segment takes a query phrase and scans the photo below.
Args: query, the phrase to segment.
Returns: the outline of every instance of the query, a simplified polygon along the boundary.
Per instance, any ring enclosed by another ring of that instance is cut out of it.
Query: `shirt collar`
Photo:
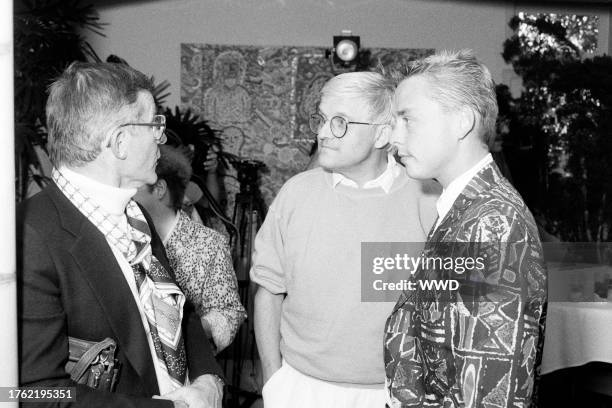
[[[120,188],[101,183],[93,179],[78,173],[62,165],[58,170],[62,173],[62,175],[84,195],[90,199],[110,215],[119,215],[124,213],[128,203],[136,193],[137,188]]]
[[[477,163],[452,181],[443,191],[436,203],[436,207],[438,214],[438,219],[436,225],[436,229],[453,205],[453,204],[462,191],[463,191],[473,177],[482,169],[493,161],[492,155],[490,153],[485,156]]]
[[[392,154],[388,155],[388,160],[386,168],[384,172],[374,180],[371,180],[365,183],[362,188],[365,189],[381,188],[388,194],[396,178],[401,174],[401,170]],[[339,173],[333,172],[332,175],[332,182],[334,187],[336,187],[340,184],[355,188],[359,188],[358,184],[353,180],[350,179]]]

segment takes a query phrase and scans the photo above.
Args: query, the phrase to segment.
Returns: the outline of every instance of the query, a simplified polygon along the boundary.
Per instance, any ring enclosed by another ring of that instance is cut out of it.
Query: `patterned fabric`
[[[191,220],[185,212],[180,211],[178,221],[165,244],[167,254],[170,264],[175,272],[177,281],[189,300],[195,305],[197,313],[211,325],[213,339],[218,351],[228,346],[234,338],[240,326],[246,317],[245,310],[239,299],[236,277],[233,268],[227,240],[220,233]]]
[[[386,378],[391,407],[529,407],[532,403],[534,380],[538,375],[544,329],[547,279],[541,246],[535,222],[516,190],[501,175],[496,165],[492,162],[477,174],[459,196],[437,229],[431,231],[422,256],[429,258],[485,257],[484,268],[479,271],[464,274],[458,291],[446,291],[433,289],[404,292],[387,322],[384,337]],[[446,270],[434,267],[420,268],[415,275],[415,279],[441,280],[449,277]]]
[[[186,357],[181,326],[183,307],[185,297],[170,275],[151,252],[151,233],[145,218],[137,204],[133,201],[129,202],[126,209],[129,230],[121,229],[107,213],[85,196],[55,168],[51,174],[54,182],[66,196],[105,236],[110,243],[122,253],[133,268],[140,301],[148,321],[151,336],[157,357],[175,388],[183,387],[186,377]]]

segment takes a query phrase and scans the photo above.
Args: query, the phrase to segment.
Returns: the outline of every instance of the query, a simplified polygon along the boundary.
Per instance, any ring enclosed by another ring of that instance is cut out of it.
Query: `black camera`
[[[257,191],[258,186],[259,170],[265,168],[266,166],[263,162],[256,160],[245,159],[234,161],[232,164],[237,171],[237,178],[240,184],[240,192],[243,193]]]

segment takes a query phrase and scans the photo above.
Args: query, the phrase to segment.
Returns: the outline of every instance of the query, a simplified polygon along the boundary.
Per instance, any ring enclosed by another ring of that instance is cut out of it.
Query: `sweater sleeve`
[[[252,267],[250,271],[251,280],[274,294],[286,293],[286,286],[287,278],[283,260],[284,258],[285,246],[283,230],[281,217],[274,205],[270,207],[265,220],[258,233],[255,240]]]

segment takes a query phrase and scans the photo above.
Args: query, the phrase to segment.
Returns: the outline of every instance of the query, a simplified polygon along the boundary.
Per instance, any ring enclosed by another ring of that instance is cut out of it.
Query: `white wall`
[[[344,29],[351,29],[353,34],[360,35],[363,47],[434,48],[472,48],[490,69],[496,81],[508,81],[509,71],[501,56],[503,42],[511,33],[506,24],[515,11],[525,8],[510,1],[390,0],[154,0],[125,5],[98,6],[102,22],[110,23],[105,29],[106,38],[88,34],[89,40],[102,59],[113,53],[125,58],[132,66],[161,80],[170,80],[172,94],[168,100],[170,106],[180,104],[180,42],[255,45],[331,46],[332,36]],[[609,34],[608,25],[610,10],[597,10],[605,15],[605,27],[601,41],[607,51]],[[546,9],[556,9],[547,4]]]
[[[161,80],[170,80],[172,94],[168,101],[169,105],[179,104],[180,64],[180,43],[184,42],[221,44],[266,45],[331,46],[332,36],[348,28],[361,37],[362,47],[442,48],[447,47],[469,47],[474,49],[492,71],[496,79],[500,79],[504,63],[500,55],[503,40],[506,35],[506,6],[502,3],[487,5],[437,0],[201,0],[158,0],[129,5],[117,5],[99,9],[101,21],[110,23],[105,29],[106,37],[89,36],[90,43],[103,59],[111,52],[122,56],[134,67]]]

